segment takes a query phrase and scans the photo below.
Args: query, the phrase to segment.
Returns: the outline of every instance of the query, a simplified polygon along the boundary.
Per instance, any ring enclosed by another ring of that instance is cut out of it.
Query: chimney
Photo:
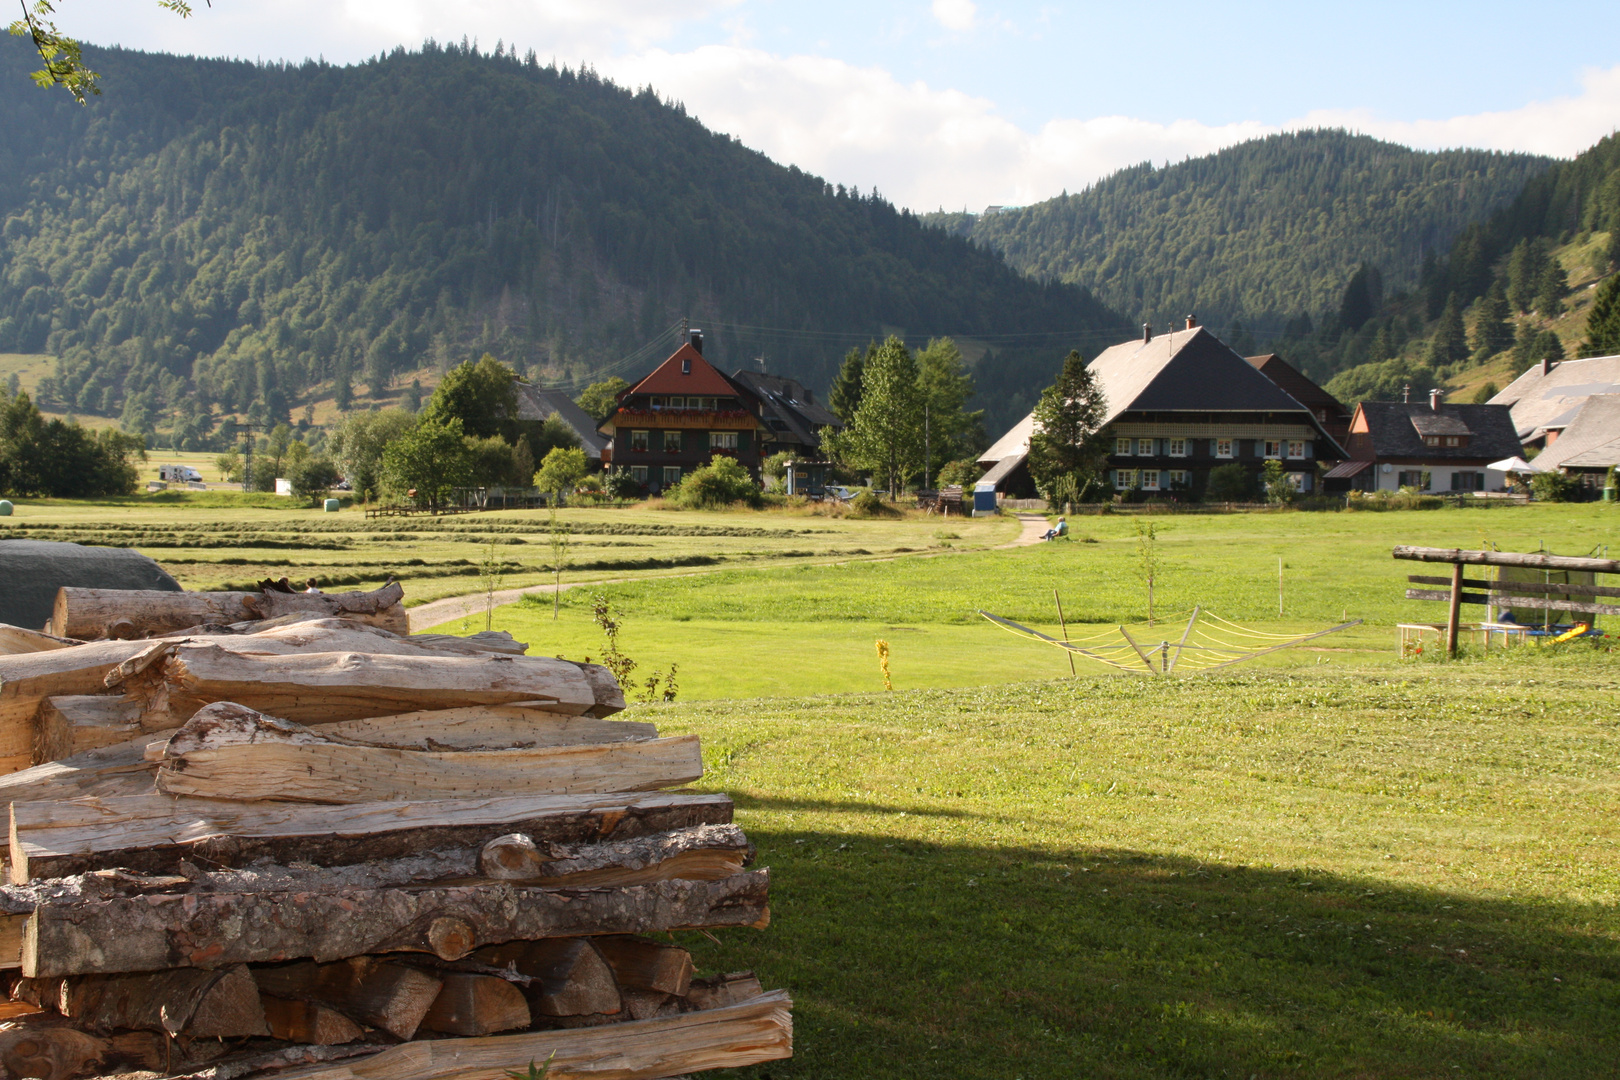
[[[1193,314],[1188,314],[1186,317],[1186,329],[1190,330],[1196,328],[1198,324]]]
[[[1431,411],[1438,411],[1440,401],[1443,391],[1439,389],[1431,389],[1429,396]]]
[[[703,351],[703,333],[701,329],[691,329],[689,333],[689,338],[691,346],[702,356]]]
[[[1142,331],[1143,333],[1142,340],[1144,344],[1149,343],[1152,338],[1152,333],[1151,324],[1144,322],[1142,325]]]
[[[1410,403],[1410,392],[1411,388],[1409,384],[1403,385],[1403,403]]]
[[[1554,361],[1549,357],[1544,357],[1541,362],[1541,373],[1544,377],[1549,375],[1554,366]]]

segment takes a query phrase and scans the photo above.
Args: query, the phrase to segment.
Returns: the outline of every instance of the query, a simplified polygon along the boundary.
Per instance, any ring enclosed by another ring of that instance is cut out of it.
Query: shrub
[[[1275,505],[1285,505],[1291,502],[1297,493],[1282,463],[1276,460],[1270,460],[1265,463],[1262,481],[1267,501]]]
[[[1234,463],[1216,467],[1210,472],[1205,493],[1206,500],[1221,502],[1238,502],[1245,501],[1253,497],[1254,489],[1253,481],[1249,473],[1240,465]]]
[[[884,501],[871,490],[863,490],[850,501],[851,516],[876,518],[881,517],[900,517],[900,511]]]
[[[1533,495],[1537,500],[1549,502],[1567,502],[1575,499],[1580,487],[1579,481],[1573,477],[1558,471],[1548,471],[1534,474],[1530,484]]]
[[[954,485],[960,485],[966,490],[970,490],[984,471],[975,459],[967,458],[949,462],[940,469],[937,478],[937,484],[939,489]]]
[[[665,497],[683,507],[695,509],[718,509],[741,503],[758,508],[762,503],[762,490],[745,469],[734,458],[718,457],[708,464],[694,470],[684,478],[675,490],[665,492]]]
[[[640,486],[627,467],[616,467],[609,469],[604,478],[604,488],[608,496],[617,499],[638,499],[641,495]]]
[[[339,472],[335,464],[325,457],[308,457],[291,470],[289,479],[293,496],[303,501],[313,501],[324,496],[338,480]]]

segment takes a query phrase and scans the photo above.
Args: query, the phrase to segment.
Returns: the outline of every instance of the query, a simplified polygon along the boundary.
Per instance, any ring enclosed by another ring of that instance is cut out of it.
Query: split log
[[[622,990],[621,995],[623,1013],[633,1020],[645,1020],[660,1016],[676,1015],[681,1011],[678,999],[664,993],[642,990]]]
[[[192,1038],[231,1038],[270,1034],[256,984],[246,965],[235,965],[219,970],[184,968],[151,973],[73,977],[61,981],[56,1004],[58,1011],[81,1026],[97,1030],[132,1029],[182,1034]]]
[[[700,1010],[726,1008],[751,999],[763,993],[760,982],[753,972],[740,972],[713,976],[693,981],[685,999],[688,1007]]]
[[[623,695],[615,688],[611,694],[593,683],[579,664],[545,657],[424,655],[407,657],[345,652],[255,656],[233,653],[214,645],[192,645],[180,642],[165,666],[166,713],[183,722],[207,703],[230,701],[298,722],[325,723],[407,713],[416,710],[527,703],[556,712],[604,716],[624,708]]]
[[[145,709],[143,701],[127,695],[97,694],[93,695],[61,695],[45,698],[38,711],[36,742],[33,764],[41,764],[135,739],[142,734],[141,717]]]
[[[469,656],[522,655],[526,647],[512,641],[509,635],[491,642],[491,649],[471,640],[443,635],[405,636],[344,618],[298,619],[282,624],[237,624],[270,628],[248,633],[235,633],[235,627],[198,627],[188,632],[164,635],[165,639],[217,646],[231,652],[246,655],[289,655],[306,652],[358,652],[379,655],[412,656]]]
[[[687,784],[703,775],[698,736],[684,736],[633,742],[489,751],[419,751],[351,745],[299,725],[227,701],[202,708],[166,745],[157,779],[158,790],[170,794],[223,798],[342,803],[479,794],[493,790],[536,794],[650,790]]]
[[[462,973],[446,973],[443,978],[443,987],[422,1021],[422,1027],[431,1031],[464,1036],[488,1035],[497,1032],[528,1028],[531,1022],[529,1005],[522,991],[506,980],[490,975]]]
[[[17,912],[0,914],[0,971],[17,970],[21,965],[20,956],[24,929],[28,918],[28,913]]]
[[[0,1032],[0,1064],[10,1078],[30,1077],[45,1080],[67,1080],[92,1073],[94,1067],[112,1055],[112,1041],[88,1035],[65,1026],[37,1027],[30,1023]]]
[[[325,964],[303,963],[281,967],[256,969],[254,975],[262,992],[271,996],[323,1005],[370,1026],[379,1028],[403,1040],[411,1039],[443,987],[441,980],[417,968],[361,956],[344,962]]]
[[[427,952],[447,960],[460,959],[484,944],[603,933],[644,933],[685,928],[768,925],[769,873],[759,869],[712,882],[675,880],[618,888],[551,889],[497,884],[356,891],[331,895],[299,893],[211,894],[155,894],[94,900],[42,898],[24,929],[21,972],[29,977],[148,971],[171,967],[270,962],[307,957],[320,961],[384,952]]]
[[[482,706],[466,708],[424,711],[320,725],[320,734],[356,743],[418,750],[491,749],[604,743],[657,738],[657,727],[652,723],[598,719],[590,715],[572,716],[524,706]]]
[[[336,1010],[318,1003],[261,995],[266,1022],[273,1037],[286,1041],[323,1046],[344,1044],[361,1039],[363,1034],[359,1025]]]
[[[398,857],[443,847],[480,846],[506,833],[521,832],[538,844],[574,845],[635,838],[700,825],[728,824],[733,816],[731,799],[719,794],[670,793],[522,796],[351,804],[343,807],[178,798],[154,794],[55,801],[15,802],[11,805],[10,880],[15,884],[120,866],[144,873],[174,872],[187,859],[225,868],[246,866],[261,859],[282,863],[304,861],[328,867]],[[0,936],[0,961],[5,957],[5,940]],[[8,778],[0,778],[0,799]]]
[[[522,1069],[530,1062],[550,1061],[553,1075],[590,1077],[594,1080],[646,1080],[713,1069],[736,1068],[792,1057],[792,1002],[786,993],[778,990],[726,1008],[570,1031],[545,1031],[479,1038],[417,1042],[331,1067],[314,1066],[281,1074],[281,1080],[439,1080],[452,1075],[457,1080],[506,1080],[509,1070]]]
[[[656,992],[684,997],[688,993],[694,972],[694,965],[689,952],[678,946],[635,937],[614,935],[597,938],[596,944],[621,986],[630,989]]]
[[[407,640],[416,643],[451,651],[475,653],[503,653],[511,655],[524,655],[529,648],[528,644],[516,641],[508,631],[481,631],[463,637],[441,634],[410,634]]]
[[[61,637],[0,622],[0,655],[12,655],[59,649],[75,645],[83,644],[82,640]]]
[[[402,634],[409,633],[408,618],[401,603],[404,590],[395,582],[375,591],[326,594],[262,592],[170,592],[73,588],[65,587],[58,591],[49,632],[60,636],[84,638],[152,636],[203,624],[226,624],[274,618],[290,614],[316,614],[362,622]]]
[[[148,647],[145,642],[102,642],[59,649],[0,656],[0,772],[14,771],[32,766],[37,730],[37,715],[45,698],[53,696],[96,694],[105,690],[107,676]]]
[[[154,792],[153,780],[158,764],[144,759],[148,739],[143,737],[0,776],[0,804],[149,794]]]
[[[527,942],[516,942],[480,951],[474,956],[482,962],[497,967],[508,967],[531,980],[524,990],[536,1016],[569,1017],[618,1014],[622,1009],[620,994],[611,969],[588,937]]]

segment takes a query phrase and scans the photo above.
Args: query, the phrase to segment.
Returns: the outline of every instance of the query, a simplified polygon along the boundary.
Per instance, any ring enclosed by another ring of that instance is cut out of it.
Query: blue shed
[[[975,516],[995,514],[998,506],[996,486],[994,482],[979,481],[975,486],[973,498],[973,511]]]

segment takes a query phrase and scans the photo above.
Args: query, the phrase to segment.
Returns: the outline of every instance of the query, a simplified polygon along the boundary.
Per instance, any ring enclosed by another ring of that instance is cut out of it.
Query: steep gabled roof
[[[1620,463],[1620,394],[1596,394],[1586,398],[1575,415],[1555,441],[1534,459],[1533,465],[1539,471],[1549,471],[1559,468],[1606,468]]]
[[[1364,401],[1357,406],[1358,415],[1366,424],[1367,442],[1375,459],[1401,458],[1440,461],[1448,459],[1494,461],[1522,454],[1523,448],[1514,429],[1511,414],[1505,405],[1441,403],[1436,411],[1426,402],[1386,402]],[[1423,440],[1423,434],[1468,434],[1468,445],[1461,447],[1428,446]]]
[[[607,440],[598,433],[596,422],[561,390],[543,388],[519,381],[516,385],[518,396],[518,420],[542,421],[555,414],[573,430],[580,439],[588,457],[599,459]]]
[[[1254,367],[1296,400],[1319,414],[1326,412],[1330,428],[1334,426],[1331,422],[1337,420],[1347,423],[1352,411],[1322,387],[1296,369],[1276,353],[1244,358]]]
[[[687,342],[652,372],[629,389],[625,394],[689,395],[750,397],[750,392],[738,387],[704,359],[697,349]]]
[[[1307,412],[1311,411],[1201,326],[1154,337],[1151,341],[1132,340],[1107,349],[1088,365],[1106,395],[1109,423],[1126,411],[1180,411]]]
[[[808,389],[794,379],[742,369],[734,373],[731,378],[755,394],[761,401],[767,422],[773,417],[780,420],[794,440],[805,446],[818,447],[820,442],[818,430],[823,427],[844,428],[843,422],[837,415],[814,403]]]
[[[1540,364],[1531,367],[1490,400],[1489,404],[1503,404],[1511,407],[1515,427],[1521,439],[1527,441],[1538,438],[1549,428],[1563,428],[1572,421],[1587,398],[1593,395],[1620,393],[1620,355],[1556,362],[1545,375]]]

